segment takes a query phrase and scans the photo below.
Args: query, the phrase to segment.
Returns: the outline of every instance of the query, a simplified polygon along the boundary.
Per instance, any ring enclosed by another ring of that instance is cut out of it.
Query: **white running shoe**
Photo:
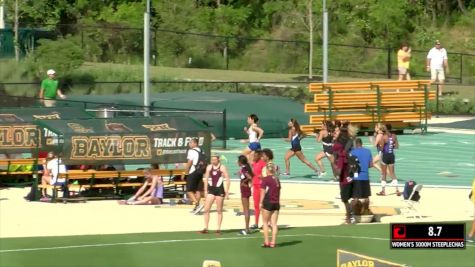
[[[197,206],[193,213],[195,215],[196,215],[200,212],[202,212],[200,211],[204,208],[204,204],[199,204],[201,205]]]
[[[241,230],[239,233],[239,235],[244,235],[242,236],[248,235],[251,233],[245,230]]]

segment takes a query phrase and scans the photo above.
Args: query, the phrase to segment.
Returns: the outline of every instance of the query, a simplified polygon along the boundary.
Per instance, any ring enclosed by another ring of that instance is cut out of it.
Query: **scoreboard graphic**
[[[395,249],[412,249],[416,248],[427,249],[465,249],[465,224],[461,223],[415,223],[398,223],[390,225],[390,232],[391,236],[390,243],[390,248]]]

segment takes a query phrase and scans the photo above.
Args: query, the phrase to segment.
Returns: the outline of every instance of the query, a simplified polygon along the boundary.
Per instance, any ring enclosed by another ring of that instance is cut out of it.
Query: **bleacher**
[[[380,81],[358,82],[324,83],[311,83],[309,86],[309,91],[314,94],[314,102],[305,104],[305,112],[310,114],[309,122],[310,124],[302,126],[302,130],[307,134],[311,133],[316,129],[320,129],[322,120],[331,120],[350,121],[361,130],[366,130],[371,131],[376,123],[382,122],[392,124],[394,129],[411,129],[420,128],[423,132],[427,132],[427,121],[431,116],[428,106],[429,101],[435,99],[435,91],[430,90],[430,80],[415,80],[411,81]]]

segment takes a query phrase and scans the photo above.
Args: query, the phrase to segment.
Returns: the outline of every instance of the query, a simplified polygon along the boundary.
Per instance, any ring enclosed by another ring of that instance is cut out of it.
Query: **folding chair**
[[[419,199],[420,201],[420,191],[422,190],[423,186],[424,185],[418,184],[416,185],[415,185],[408,199],[403,201],[407,204],[406,205],[407,213],[410,214],[410,213],[414,214],[414,217],[417,218],[417,217],[422,218],[422,216],[421,216],[416,208],[416,205],[420,204]],[[408,217],[410,216],[405,216]]]

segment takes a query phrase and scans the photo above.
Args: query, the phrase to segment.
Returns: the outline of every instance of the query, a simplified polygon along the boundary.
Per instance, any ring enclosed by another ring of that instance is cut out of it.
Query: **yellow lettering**
[[[151,144],[149,138],[146,136],[93,136],[86,137],[82,136],[73,136],[71,139],[72,144],[71,159],[147,159],[151,158]]]
[[[90,141],[88,153],[88,156],[93,158],[97,157],[101,157],[103,155],[100,153],[99,144],[99,140],[97,139],[94,139],[90,140]]]
[[[17,125],[13,126],[0,126],[0,146],[4,147],[4,149],[15,148],[33,148],[37,146],[38,142],[41,146],[41,137],[38,130],[37,130],[36,126],[30,125]]]

